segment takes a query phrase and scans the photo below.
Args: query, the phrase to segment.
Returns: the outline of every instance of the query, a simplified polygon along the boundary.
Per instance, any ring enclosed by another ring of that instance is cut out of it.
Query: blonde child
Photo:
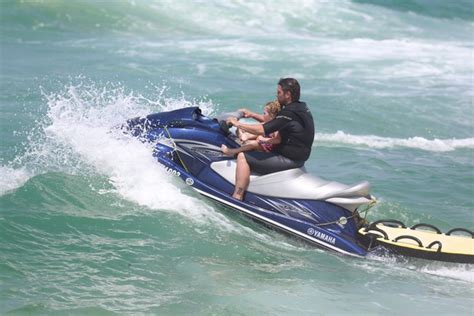
[[[275,146],[282,141],[278,132],[271,133],[270,135],[260,136],[249,133],[243,133],[238,131],[237,134],[243,143],[241,147],[237,148],[229,148],[225,145],[221,145],[221,151],[227,156],[234,156],[241,152],[252,151],[254,150],[267,152],[271,152]],[[267,103],[264,107],[263,115],[252,112],[245,109],[240,110],[244,112],[244,117],[253,118],[258,121],[264,123],[274,119],[281,108],[279,102],[275,100]]]

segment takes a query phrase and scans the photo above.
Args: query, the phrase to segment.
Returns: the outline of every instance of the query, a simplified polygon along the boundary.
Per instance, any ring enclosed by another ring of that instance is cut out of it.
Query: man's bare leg
[[[236,178],[235,189],[233,195],[233,197],[239,200],[243,200],[244,194],[248,187],[250,179],[250,168],[245,158],[244,153],[239,153],[237,156]]]
[[[257,150],[259,149],[259,145],[257,141],[250,141],[238,148],[229,148],[225,145],[221,145],[221,151],[227,156],[232,157],[241,152],[248,151]]]

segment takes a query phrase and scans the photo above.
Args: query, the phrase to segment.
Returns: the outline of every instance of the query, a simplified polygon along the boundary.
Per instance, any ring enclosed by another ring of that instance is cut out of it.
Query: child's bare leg
[[[236,132],[237,137],[243,142],[246,142],[244,141],[248,140],[249,133],[245,132],[240,129],[237,129]]]
[[[242,134],[246,133],[241,130],[242,129],[237,128],[236,131],[236,135],[240,140],[242,136]]]
[[[241,132],[239,138],[241,141],[245,143],[246,141],[256,139],[257,135],[251,133],[245,132]]]

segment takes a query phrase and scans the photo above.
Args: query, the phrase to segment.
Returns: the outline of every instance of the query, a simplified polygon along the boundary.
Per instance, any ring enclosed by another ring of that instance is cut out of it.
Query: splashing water
[[[176,98],[165,97],[166,87],[161,88],[155,101],[114,86],[99,88],[94,84],[82,84],[66,86],[63,92],[49,95],[43,92],[48,106],[47,116],[42,124],[42,135],[31,136],[26,153],[15,161],[15,165],[22,164],[27,165],[16,168],[2,166],[1,171],[4,175],[5,183],[0,183],[0,192],[5,193],[22,185],[33,176],[54,170],[61,170],[68,173],[95,172],[105,176],[118,194],[125,199],[154,210],[165,210],[179,213],[194,220],[205,222],[210,217],[227,226],[227,220],[221,215],[214,212],[210,206],[190,195],[186,188],[173,180],[156,162],[152,155],[153,145],[143,143],[136,139],[123,134],[117,127],[131,117],[143,116],[153,112],[166,111],[194,105],[202,108],[205,113],[211,113],[214,109],[212,102],[186,100],[183,96]]]

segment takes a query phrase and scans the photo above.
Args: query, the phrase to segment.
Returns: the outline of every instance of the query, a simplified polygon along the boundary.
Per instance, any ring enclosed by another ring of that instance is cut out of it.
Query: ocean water
[[[472,266],[394,257],[350,258],[319,250],[266,228],[197,195],[180,182],[168,176],[153,160],[150,147],[112,131],[129,117],[197,105],[210,115],[243,107],[259,111],[265,102],[274,99],[279,77],[297,77],[302,87],[302,100],[308,103],[315,118],[317,132],[307,169],[318,176],[349,184],[368,179],[379,202],[368,215],[369,221],[386,218],[400,219],[409,225],[427,221],[445,231],[454,227],[474,228],[474,86],[474,9],[471,0],[383,0],[137,1],[22,1],[0,1],[0,315],[113,315],[117,314],[272,315],[404,315],[409,314],[474,315],[474,271]]]

